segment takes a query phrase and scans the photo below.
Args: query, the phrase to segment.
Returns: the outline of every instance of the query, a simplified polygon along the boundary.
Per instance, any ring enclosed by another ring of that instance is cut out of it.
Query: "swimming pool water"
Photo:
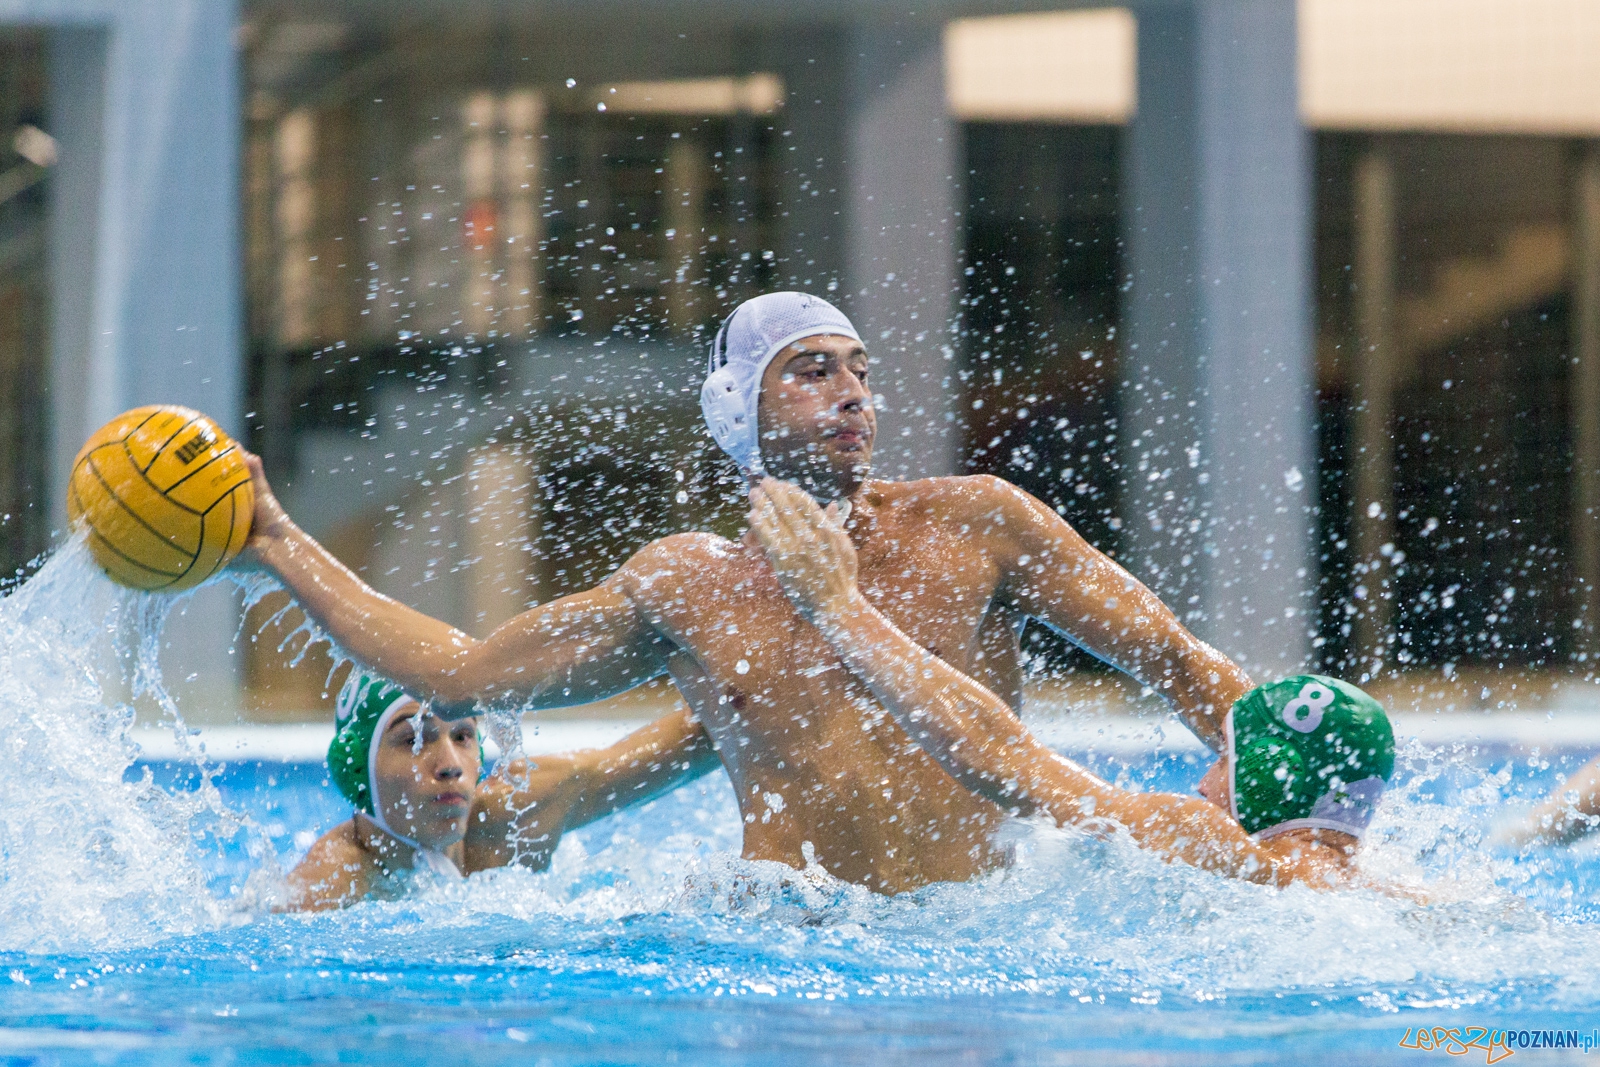
[[[231,766],[215,777],[223,803],[255,824],[256,856],[245,834],[196,842],[211,894],[224,904],[210,927],[129,947],[4,953],[0,999],[0,1061],[39,1063],[436,1063],[442,1056],[477,1063],[1125,1063],[1390,1062],[1444,1055],[1399,1049],[1408,1026],[1443,1024],[1592,1029],[1600,1015],[1592,976],[1600,866],[1585,849],[1498,860],[1494,882],[1471,882],[1478,897],[1423,910],[1362,894],[1273,893],[1147,862],[1114,846],[1038,831],[1024,836],[1020,866],[974,885],[940,886],[889,901],[837,883],[738,861],[734,797],[717,776],[569,837],[548,874],[511,871],[419,886],[414,898],[317,916],[259,916],[238,900],[267,864],[261,841],[287,866],[311,833],[348,815],[318,766],[255,763]],[[1401,790],[1407,806],[1487,816],[1471,795],[1484,787],[1470,764],[1447,764],[1431,778],[1423,760]],[[1534,769],[1508,752],[1478,752],[1474,764],[1511,772],[1503,794],[1537,793],[1579,752]],[[1159,788],[1192,788],[1200,767],[1177,757],[1099,768]],[[155,783],[177,793],[197,784],[191,769],[164,763],[150,767]],[[1546,1063],[1564,1054],[1526,1052]]]

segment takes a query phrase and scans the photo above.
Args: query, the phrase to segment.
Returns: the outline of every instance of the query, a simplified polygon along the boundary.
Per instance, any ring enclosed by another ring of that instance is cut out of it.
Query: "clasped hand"
[[[823,510],[806,492],[791,484],[766,477],[751,492],[750,526],[788,598],[805,617],[819,625],[846,617],[857,608],[857,559],[855,549],[838,521],[836,503]]]

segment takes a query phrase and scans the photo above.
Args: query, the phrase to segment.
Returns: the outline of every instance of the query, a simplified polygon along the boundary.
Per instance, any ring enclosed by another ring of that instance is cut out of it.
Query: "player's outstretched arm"
[[[1052,752],[1031,735],[998,696],[916,644],[868,602],[855,587],[855,553],[846,535],[799,489],[768,479],[752,493],[751,525],[792,602],[819,627],[852,672],[867,684],[900,725],[954,778],[970,790],[1022,815],[1045,814],[1060,824],[1093,829],[1115,822],[1139,845],[1170,861],[1180,861],[1228,876],[1268,883],[1318,879],[1294,857],[1254,842],[1227,813],[1199,797],[1122,791]]]
[[[468,871],[506,865],[516,859],[535,868],[545,866],[563,834],[631,806],[648,801],[702,775],[720,764],[708,735],[688,713],[680,710],[649,724],[606,748],[530,758],[512,765],[504,777],[496,776],[483,784],[469,821],[466,843]]]
[[[1552,794],[1516,823],[1502,829],[1497,835],[1501,843],[1514,846],[1533,844],[1568,844],[1600,829],[1600,757],[1596,757],[1565,780]]]
[[[986,530],[986,538],[995,548],[1004,575],[1001,594],[1023,612],[1047,623],[1093,654],[1123,670],[1172,701],[1186,725],[1217,752],[1224,744],[1222,722],[1234,702],[1254,686],[1250,679],[1235,663],[1188,631],[1169,608],[1129,572],[1087,542],[1068,523],[1032,496],[997,478],[964,479],[976,484],[987,510],[999,520]]]
[[[549,707],[582,704],[624,691],[665,672],[665,647],[623,592],[623,582],[611,580],[592,590],[543,605],[511,620],[482,641],[377,592],[291,521],[268,487],[258,457],[249,456],[257,503],[248,548],[258,562],[281,580],[307,615],[339,645],[365,666],[433,704],[434,710],[448,719],[473,713],[475,706],[505,703]]]

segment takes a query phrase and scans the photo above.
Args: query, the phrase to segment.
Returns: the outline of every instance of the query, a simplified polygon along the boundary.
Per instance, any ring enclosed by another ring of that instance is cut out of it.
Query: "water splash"
[[[123,775],[136,756],[128,734],[135,714],[130,704],[107,701],[98,670],[108,657],[132,668],[134,694],[156,698],[179,738],[189,740],[176,706],[162,687],[156,658],[160,628],[174,600],[119,591],[99,573],[82,545],[74,542],[55,555],[33,577],[0,602],[0,728],[10,772],[0,780],[0,950],[51,951],[77,946],[120,947],[215,925],[223,912],[206,890],[206,875],[190,839],[197,820],[209,815],[237,827],[208,778],[196,792],[178,797],[145,780],[127,783]],[[132,648],[107,639],[116,634],[132,635]]]
[[[1460,827],[1485,812],[1427,799],[1426,777],[1400,788],[1363,862],[1375,877],[1397,867],[1428,880],[1438,901],[1427,906],[1367,889],[1324,894],[1301,887],[1279,890],[1234,882],[1179,865],[1164,864],[1123,840],[1097,840],[1037,823],[1017,824],[1011,834],[1017,862],[984,878],[885,898],[837,880],[815,866],[803,871],[738,858],[738,812],[730,787],[714,778],[563,841],[548,873],[508,869],[450,882],[418,880],[416,896],[401,902],[364,904],[344,920],[436,946],[471,943],[508,920],[527,924],[523,956],[545,970],[586,971],[602,964],[674,991],[709,995],[719,989],[779,995],[939,995],[1013,992],[1193,1002],[1304,991],[1351,999],[1381,1011],[1446,1002],[1459,1005],[1503,1003],[1508,991],[1552,1005],[1593,1001],[1589,961],[1600,948],[1600,929],[1579,914],[1532,906],[1500,877],[1528,865],[1526,858],[1486,855]],[[1471,779],[1472,769],[1451,757],[1418,749],[1412,754]],[[1491,810],[1500,798],[1492,771],[1473,780]],[[671,944],[672,965],[661,968],[662,943]],[[1456,878],[1477,863],[1488,873]]]

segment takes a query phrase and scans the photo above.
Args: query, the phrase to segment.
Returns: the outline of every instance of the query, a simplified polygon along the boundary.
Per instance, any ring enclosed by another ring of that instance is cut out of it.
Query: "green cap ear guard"
[[[1394,771],[1393,730],[1382,707],[1362,690],[1333,678],[1302,675],[1255,688],[1235,703],[1225,723],[1231,757],[1233,813],[1248,834],[1266,836],[1302,828],[1334,829],[1360,837],[1369,823],[1376,804]]]
[[[1275,809],[1290,807],[1307,798],[1301,795],[1316,787],[1306,776],[1304,758],[1294,749],[1276,740],[1262,739],[1236,749],[1234,771],[1236,790]]]
[[[353,668],[339,694],[336,705],[336,733],[328,749],[328,767],[332,783],[357,810],[371,815],[374,810],[370,777],[371,746],[377,729],[387,712],[397,704],[412,698],[394,683],[368,675]]]

